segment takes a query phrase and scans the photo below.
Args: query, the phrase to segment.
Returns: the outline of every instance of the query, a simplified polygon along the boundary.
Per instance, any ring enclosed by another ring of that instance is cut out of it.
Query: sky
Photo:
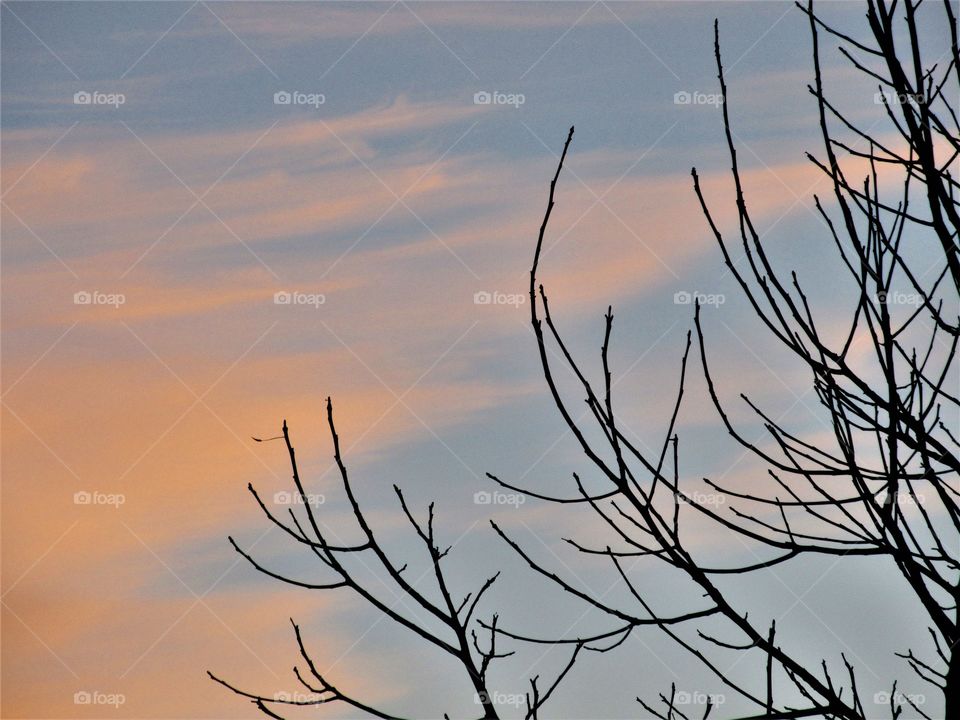
[[[642,444],[659,444],[674,393],[694,295],[708,299],[703,319],[721,394],[749,435],[763,430],[738,397],[742,391],[809,437],[825,432],[806,374],[765,337],[726,269],[693,194],[690,171],[695,165],[722,228],[735,220],[713,60],[713,20],[718,17],[731,116],[751,208],[781,267],[795,268],[822,309],[836,302],[836,277],[811,195],[827,186],[802,153],[819,150],[806,18],[788,2],[497,3],[13,2],[2,4],[2,455],[2,716],[13,718],[252,718],[256,710],[208,680],[206,670],[267,694],[295,690],[296,649],[287,618],[298,619],[317,660],[344,688],[400,713],[423,717],[474,713],[471,691],[449,663],[343,591],[318,593],[279,584],[254,572],[228,545],[229,534],[274,566],[318,580],[323,573],[269,528],[245,486],[281,502],[291,486],[284,446],[250,439],[274,436],[286,418],[308,486],[321,498],[324,521],[345,539],[357,537],[333,464],[323,402],[330,396],[358,497],[396,556],[415,565],[416,548],[390,488],[396,482],[420,511],[436,500],[438,531],[452,547],[451,580],[464,594],[501,566],[506,578],[489,599],[505,626],[569,634],[608,626],[555,589],[530,577],[486,524],[492,516],[544,560],[598,593],[621,594],[615,576],[564,546],[564,533],[599,538],[600,529],[534,501],[484,504],[488,472],[543,492],[572,493],[571,472],[590,473],[547,395],[523,293],[548,187],[570,125],[577,126],[544,248],[542,278],[571,347],[597,373],[604,312],[612,303],[616,317],[611,357],[623,426]],[[829,562],[769,573],[743,598],[813,662],[857,658],[865,696],[915,681],[892,654],[905,648],[920,613],[880,564]],[[651,699],[674,683],[690,693],[722,693],[718,685],[654,631],[637,634],[616,653],[584,659],[554,702],[551,718],[638,717],[637,694]],[[745,488],[764,480],[765,469],[726,436],[695,372],[680,423],[682,476],[695,484],[705,475]],[[871,127],[880,120],[872,89],[829,47],[823,62],[838,103]],[[504,697],[525,690],[527,677],[557,671],[562,655],[521,650],[495,674]],[[835,2],[824,9],[843,26],[863,34],[862,7]],[[726,558],[751,557],[751,548],[719,544],[703,530],[691,544]],[[637,568],[639,581],[660,587],[658,570]],[[946,27],[922,27],[931,45],[944,41]],[[369,580],[388,600],[402,602],[375,573]],[[344,708],[329,707],[322,717],[351,717]],[[683,603],[665,584],[664,603]],[[77,692],[104,700],[83,705]]]

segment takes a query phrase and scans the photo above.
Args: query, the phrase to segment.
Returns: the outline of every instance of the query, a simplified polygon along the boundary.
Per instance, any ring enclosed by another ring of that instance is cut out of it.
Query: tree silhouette
[[[424,521],[418,521],[395,486],[402,512],[426,548],[443,604],[436,605],[415,589],[382,550],[352,492],[328,402],[328,420],[344,489],[366,541],[355,547],[334,547],[323,537],[299,477],[286,426],[282,429],[307,522],[289,511],[291,525],[283,523],[250,487],[265,516],[313,553],[338,579],[315,586],[272,572],[234,545],[258,570],[286,582],[313,589],[350,588],[397,623],[456,658],[470,680],[486,718],[499,717],[487,687],[487,669],[512,643],[569,647],[569,661],[546,688],[531,680],[525,717],[534,718],[585,651],[608,653],[640,627],[655,626],[753,709],[754,718],[871,718],[857,687],[857,666],[843,655],[839,668],[825,659],[814,668],[769,625],[752,620],[728,588],[728,577],[746,585],[756,573],[809,556],[833,556],[841,563],[872,555],[886,561],[925,612],[928,623],[914,633],[915,645],[897,653],[917,676],[942,692],[944,718],[960,718],[960,458],[954,422],[960,410],[956,353],[960,335],[960,218],[951,168],[960,152],[960,125],[950,100],[960,89],[960,55],[955,14],[949,0],[939,7],[951,31],[949,54],[930,63],[918,38],[920,2],[869,1],[865,7],[869,39],[860,41],[832,26],[807,5],[797,5],[810,21],[814,81],[809,88],[818,109],[822,149],[806,157],[828,178],[833,198],[814,203],[842,264],[854,301],[842,311],[847,330],[834,341],[796,274],[776,271],[747,204],[729,113],[718,26],[715,22],[715,53],[739,237],[730,238],[717,221],[694,168],[693,190],[728,270],[771,338],[805,367],[833,437],[814,445],[742,395],[767,431],[773,451],[746,437],[733,421],[714,383],[699,302],[682,352],[676,397],[657,453],[643,451],[623,433],[615,410],[609,353],[614,315],[608,309],[600,360],[602,386],[594,387],[558,328],[537,273],[559,181],[574,134],[571,127],[552,181],[530,273],[531,318],[544,377],[556,408],[607,489],[591,493],[577,474],[567,495],[534,493],[491,474],[498,485],[548,503],[580,506],[608,527],[613,540],[598,547],[567,539],[580,553],[612,566],[632,598],[632,607],[615,606],[546,567],[494,522],[493,529],[531,570],[610,619],[612,628],[586,637],[539,637],[478,616],[478,604],[497,576],[490,577],[473,593],[457,601],[443,574],[445,556],[434,534],[432,504]],[[724,512],[699,499],[681,473],[678,420],[692,351],[699,363],[711,401],[729,436],[768,468],[747,493],[705,478],[707,485],[732,501]],[[896,131],[895,142],[864,129],[828,99],[821,70],[820,42],[825,37],[839,42],[842,55],[877,84],[879,105]],[[339,557],[360,552],[372,552],[401,591],[446,626],[443,638],[392,610],[352,577]],[[248,693],[210,675],[272,717],[281,704],[315,705],[338,700],[376,717],[394,717],[343,694],[318,673],[295,623],[296,640],[310,675],[295,671],[298,680],[315,698],[283,701]],[[688,520],[695,515],[715,528],[717,540],[738,539],[757,548],[758,562],[741,565],[705,565],[688,541]],[[676,611],[664,613],[624,564],[628,558],[667,566],[683,579]],[[555,365],[571,370],[586,400],[589,429],[581,422],[555,378]],[[647,714],[664,719],[685,718],[674,687],[654,701],[636,698]],[[919,717],[933,718],[894,682],[887,711],[894,720],[909,706]],[[718,665],[717,653],[743,653],[746,659],[737,674]],[[867,344],[869,352],[852,354],[857,343]],[[702,718],[717,709],[708,699]],[[896,302],[908,293],[912,303]]]

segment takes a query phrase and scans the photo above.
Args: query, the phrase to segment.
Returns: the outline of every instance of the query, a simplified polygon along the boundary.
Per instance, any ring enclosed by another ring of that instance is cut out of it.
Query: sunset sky
[[[398,713],[459,717],[475,712],[470,689],[457,670],[345,591],[318,593],[285,586],[257,574],[226,542],[231,534],[267,563],[319,581],[324,573],[268,526],[245,487],[252,481],[266,498],[292,488],[283,444],[252,442],[289,424],[305,477],[335,538],[358,537],[333,468],[323,403],[330,395],[355,488],[401,564],[418,551],[389,487],[400,484],[418,512],[436,499],[439,531],[451,550],[451,576],[463,595],[503,565],[506,578],[488,600],[506,626],[570,634],[608,627],[571,599],[527,574],[486,523],[492,516],[542,559],[586,586],[618,594],[614,575],[567,548],[561,538],[598,530],[539,503],[478,505],[474,493],[494,490],[485,473],[560,496],[575,493],[571,472],[590,473],[547,394],[523,293],[548,187],[569,126],[577,126],[542,260],[542,279],[571,346],[596,374],[607,304],[616,312],[612,358],[619,409],[629,434],[652,448],[661,442],[693,311],[684,293],[714,298],[702,311],[721,394],[747,435],[761,437],[764,428],[737,397],[743,392],[809,438],[827,433],[805,370],[776,352],[738,292],[696,203],[689,171],[695,165],[721,225],[732,229],[734,210],[713,62],[713,18],[718,17],[733,122],[749,203],[779,265],[796,269],[818,304],[836,303],[830,248],[811,196],[828,186],[802,153],[819,151],[807,19],[790,3],[469,3],[15,2],[2,4],[3,642],[3,718],[216,718],[256,716],[256,710],[206,678],[206,669],[268,694],[297,688],[290,669],[298,659],[288,617],[298,619],[317,660],[344,687]],[[769,575],[749,605],[779,607],[784,640],[812,650],[828,645],[859,660],[864,695],[887,689],[903,667],[890,653],[905,648],[916,609],[869,563],[835,564],[832,559]],[[605,717],[638,717],[635,699],[677,687],[711,693],[722,689],[654,630],[633,637],[617,654],[584,659],[551,707],[550,718]],[[764,468],[727,437],[694,371],[680,423],[681,475],[696,487],[704,475],[742,487],[765,480]],[[886,132],[870,86],[829,45],[823,62],[836,101],[880,135]],[[554,673],[565,656],[523,650],[497,671],[504,693],[524,692],[528,676]],[[844,27],[861,28],[862,6],[838,2],[825,10]],[[718,557],[752,557],[747,546],[717,546],[706,531],[695,542]],[[78,691],[122,694],[118,707],[75,704]],[[351,717],[347,709],[331,705],[311,717]],[[943,43],[946,27],[927,27],[929,42]],[[385,599],[396,592],[371,576]]]

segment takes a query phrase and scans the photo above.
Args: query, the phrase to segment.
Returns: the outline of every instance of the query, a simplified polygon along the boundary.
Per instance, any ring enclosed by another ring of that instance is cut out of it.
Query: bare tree
[[[364,540],[356,545],[336,545],[329,541],[301,479],[286,423],[282,427],[282,437],[288,450],[293,480],[305,517],[299,518],[292,508],[288,509],[289,519],[281,519],[264,502],[251,483],[248,488],[268,520],[297,542],[305,546],[334,577],[329,582],[309,582],[272,571],[261,564],[230,538],[232,547],[261,573],[294,586],[315,590],[351,589],[376,609],[423,640],[454,658],[466,674],[482,709],[484,720],[499,718],[486,684],[487,671],[492,661],[513,654],[497,652],[497,614],[493,615],[489,624],[491,631],[482,631],[483,645],[478,635],[475,616],[482,597],[497,579],[497,575],[489,577],[478,590],[456,599],[445,578],[442,564],[451,548],[441,548],[434,532],[434,504],[430,503],[425,521],[415,519],[399,486],[393,486],[402,511],[425,548],[433,573],[439,601],[430,598],[405,577],[406,564],[398,566],[388,555],[372,529],[353,491],[347,469],[341,456],[339,439],[334,422],[332,402],[327,398],[327,417],[334,448],[334,457],[346,496]],[[301,694],[280,693],[268,696],[242,690],[209,672],[210,678],[251,701],[266,715],[276,718],[280,706],[316,706],[338,701],[377,718],[397,718],[343,692],[319,671],[307,648],[300,627],[291,619],[296,642],[306,670],[294,667],[295,677],[306,692]],[[396,609],[396,603],[388,604],[356,578],[343,560],[347,555],[371,554],[405,598],[437,620],[443,632],[436,632]]]
[[[600,361],[603,382],[595,388],[560,332],[537,274],[561,173],[574,134],[571,127],[553,179],[530,274],[531,319],[544,375],[556,408],[600,478],[584,483],[576,473],[568,495],[530,492],[491,474],[497,484],[549,503],[578,504],[609,527],[610,543],[567,541],[582,553],[610,564],[633,599],[631,607],[616,606],[546,567],[495,523],[493,528],[532,571],[611,619],[611,629],[588,636],[541,637],[478,618],[478,603],[497,577],[488,578],[476,592],[456,601],[442,573],[446,555],[434,536],[432,504],[425,522],[416,519],[396,486],[401,509],[428,551],[439,601],[417,590],[378,542],[355,497],[342,460],[329,399],[327,409],[336,462],[364,543],[345,547],[329,544],[306,497],[285,423],[283,433],[306,519],[290,511],[287,525],[250,489],[268,519],[312,552],[336,579],[314,584],[272,572],[234,544],[238,552],[268,576],[308,589],[350,588],[389,618],[458,660],[482,705],[483,718],[499,717],[486,685],[489,663],[512,653],[498,649],[498,642],[568,647],[570,658],[548,688],[531,681],[525,717],[533,719],[585,650],[610,651],[639,629],[654,625],[753,709],[752,718],[821,717],[866,720],[870,715],[857,687],[857,667],[844,656],[840,668],[826,660],[811,668],[798,649],[784,643],[774,623],[760,624],[726,591],[728,577],[745,584],[764,570],[809,556],[831,556],[846,563],[870,555],[886,560],[928,616],[927,628],[917,628],[915,645],[899,654],[916,675],[942,692],[945,717],[960,718],[960,486],[956,350],[960,337],[960,218],[951,168],[960,152],[960,126],[951,100],[960,88],[960,56],[955,15],[949,0],[942,2],[942,15],[950,29],[950,52],[930,63],[918,38],[920,2],[890,3],[872,0],[866,5],[869,37],[861,41],[833,27],[808,4],[800,7],[810,21],[814,82],[809,88],[819,113],[821,155],[807,155],[829,181],[833,198],[814,204],[848,278],[853,301],[843,314],[849,328],[836,342],[820,329],[826,324],[795,273],[776,270],[746,201],[728,108],[718,29],[715,23],[715,53],[735,198],[737,243],[719,226],[693,169],[693,189],[727,266],[753,311],[778,345],[805,367],[832,434],[832,442],[813,444],[742,395],[770,436],[766,446],[751,440],[734,424],[713,380],[699,304],[682,353],[676,397],[657,452],[644,451],[624,433],[615,410],[609,353],[614,317],[608,309]],[[733,502],[725,512],[699,501],[681,472],[678,423],[694,335],[699,362],[711,400],[728,435],[769,468],[746,492],[705,480]],[[862,128],[830,101],[824,87],[819,42],[829,37],[857,70],[878,82],[880,106],[899,137],[894,142]],[[302,700],[278,699],[246,692],[212,676],[274,718],[279,704],[317,705],[338,700],[375,717],[395,717],[342,693],[316,670],[298,626],[293,627],[309,675],[295,668],[296,678],[312,696]],[[355,553],[371,553],[403,594],[440,622],[442,635],[393,610],[354,578],[340,558]],[[739,539],[757,547],[763,558],[747,565],[711,566],[687,542],[691,513],[714,527],[719,541]],[[627,559],[664,565],[679,574],[685,586],[676,593],[686,608],[665,613],[626,566]],[[572,373],[585,397],[590,425],[582,424],[557,380],[554,357]],[[666,720],[684,718],[673,688],[654,702],[636,698],[647,713]],[[896,720],[907,702],[920,717],[932,717],[893,683],[888,714]],[[736,676],[716,662],[717,653],[746,653],[743,671]],[[854,359],[850,350],[861,341],[871,351]],[[917,302],[899,306],[894,298],[907,291]],[[716,708],[707,702],[703,719]],[[834,307],[829,319],[842,319]]]
[[[900,14],[895,3],[871,2],[866,6],[871,39],[861,42],[831,26],[806,5],[813,46],[814,82],[810,89],[818,108],[824,156],[807,155],[832,184],[833,212],[815,196],[816,207],[848,273],[856,299],[846,315],[849,329],[837,343],[830,341],[795,272],[785,277],[773,265],[747,205],[731,128],[718,31],[715,23],[715,52],[735,198],[741,257],[715,220],[693,169],[694,190],[725,262],[757,317],[782,347],[807,368],[835,442],[811,444],[743,397],[765,426],[776,452],[766,450],[739,431],[721,402],[711,374],[699,303],[695,312],[696,344],[710,397],[729,435],[769,467],[766,481],[752,481],[749,493],[705,481],[737,505],[722,513],[686,491],[680,478],[677,425],[691,344],[688,332],[673,413],[666,423],[659,453],[644,452],[621,431],[613,406],[609,347],[614,315],[608,310],[601,356],[603,387],[595,389],[563,340],[537,276],[540,253],[554,203],[555,188],[572,128],[552,186],[530,277],[531,316],[546,380],[561,416],[610,490],[591,495],[576,475],[576,497],[535,496],[546,501],[587,504],[611,529],[622,549],[591,548],[570,540],[581,552],[607,557],[636,601],[637,609],[614,608],[545,568],[499,528],[494,528],[532,569],[616,620],[616,628],[601,635],[571,639],[581,644],[654,623],[733,691],[756,707],[755,718],[825,717],[864,720],[870,716],[858,692],[855,666],[844,657],[842,667],[809,668],[798,653],[778,641],[775,625],[758,626],[718,583],[731,574],[746,584],[753,573],[809,555],[886,557],[930,618],[925,632],[918,628],[916,642],[927,640],[923,652],[907,647],[901,655],[920,678],[943,693],[945,717],[960,717],[960,656],[957,609],[960,598],[960,465],[955,434],[957,367],[959,273],[956,182],[949,170],[960,150],[957,116],[947,97],[955,97],[959,60],[955,17],[948,1],[941,8],[953,34],[945,68],[924,61],[917,33],[919,4],[906,1]],[[878,82],[882,107],[900,136],[895,144],[863,130],[831,103],[824,89],[819,45],[823,32],[841,41],[841,52],[861,71]],[[768,558],[748,565],[707,567],[684,542],[682,505],[715,524],[718,542],[726,535],[766,547]],[[663,615],[624,569],[624,558],[649,558],[681,572],[688,580],[691,609],[681,615]],[[577,379],[603,442],[590,442],[556,381],[551,356],[554,347]],[[748,653],[760,666],[742,679],[723,669],[712,658],[716,650]],[[709,616],[727,628],[721,639],[698,628],[695,643],[678,631]],[[661,718],[681,717],[672,689],[657,708],[638,698],[646,710]],[[908,703],[920,716],[929,717],[910,697],[898,694],[894,683],[889,711],[895,719]],[[850,180],[838,156],[866,164],[866,177]],[[775,678],[788,678],[795,699],[785,702],[774,694]],[[497,631],[515,640],[544,643],[572,640],[535,638],[502,628]],[[851,360],[851,348],[861,339],[870,345],[867,362]],[[897,307],[895,299],[906,287],[917,300],[912,307]],[[877,183],[881,164],[887,175],[899,174],[892,190]],[[935,239],[940,255],[931,267],[928,239]],[[522,490],[492,475],[503,487]],[[845,141],[837,126],[855,139]]]

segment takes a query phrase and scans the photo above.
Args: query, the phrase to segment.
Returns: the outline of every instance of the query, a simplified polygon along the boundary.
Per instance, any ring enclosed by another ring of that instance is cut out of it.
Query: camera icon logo
[[[274,304],[283,305],[288,305],[292,303],[292,293],[285,291],[279,291],[274,294]]]
[[[486,91],[480,91],[475,93],[473,97],[473,101],[475,105],[490,105],[492,102],[492,97],[490,93]]]
[[[492,303],[493,297],[491,293],[486,291],[479,291],[474,294],[473,298],[474,300],[474,304],[479,305],[488,305]]]
[[[92,102],[92,96],[90,92],[84,91],[77,91],[73,97],[73,101],[75,105],[90,105]]]
[[[674,104],[679,105],[687,105],[691,104],[692,100],[692,96],[690,92],[686,91],[679,91],[674,94],[673,100]]]
[[[274,94],[273,99],[275,105],[290,105],[292,101],[292,97],[290,92],[285,91],[279,91]]]
[[[87,705],[91,704],[92,700],[92,696],[90,692],[86,691],[79,691],[74,694],[74,704],[81,705]]]
[[[488,491],[479,491],[474,494],[473,498],[474,504],[481,505],[488,505],[492,503],[492,494]]]
[[[673,299],[674,304],[679,305],[687,305],[691,304],[692,300],[692,294],[687,291],[679,291],[674,294]]]

